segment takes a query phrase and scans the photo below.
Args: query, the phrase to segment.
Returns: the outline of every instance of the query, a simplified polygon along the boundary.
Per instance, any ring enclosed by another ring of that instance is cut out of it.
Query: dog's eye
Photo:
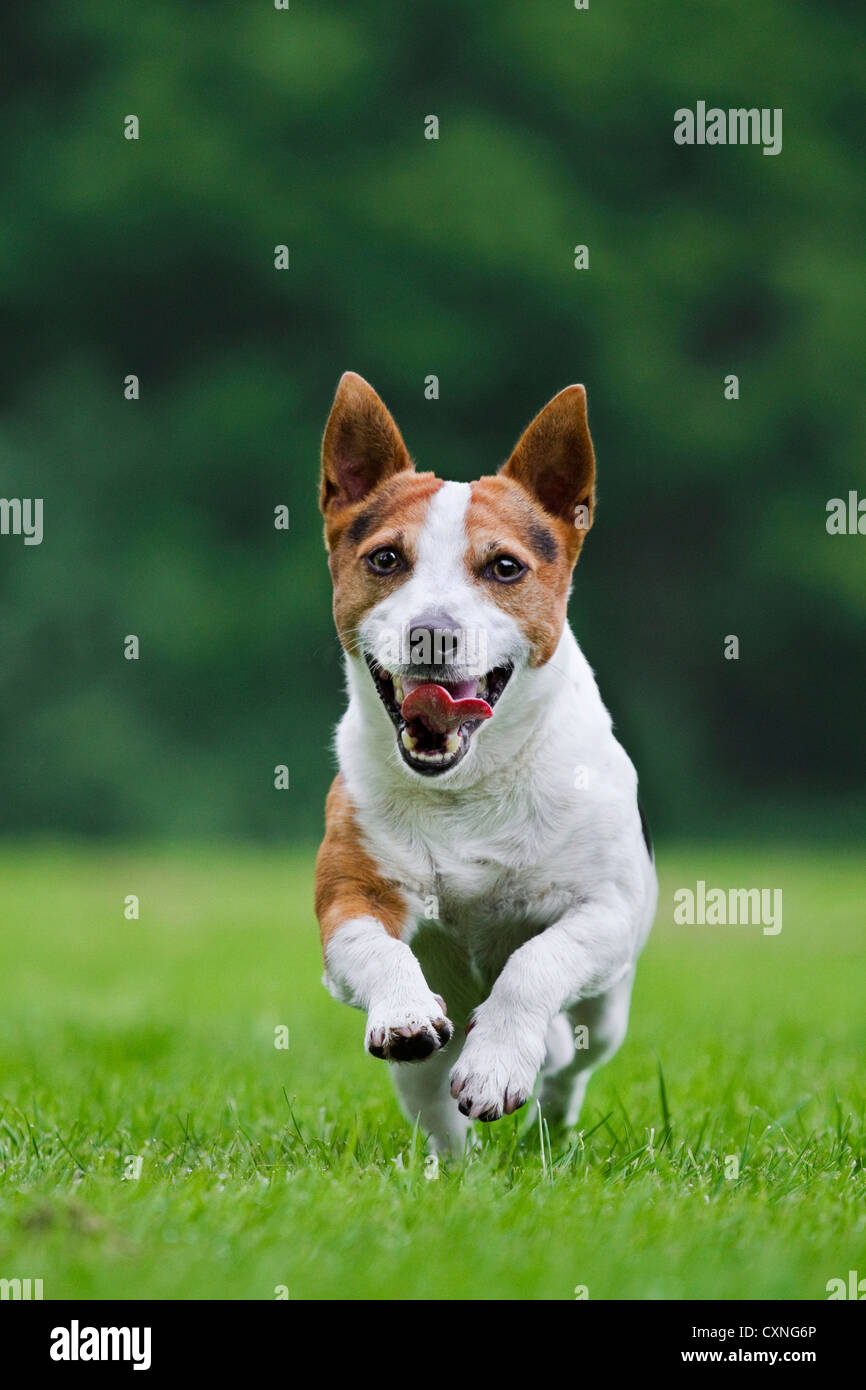
[[[366,559],[368,565],[376,574],[392,574],[402,569],[404,563],[402,557],[398,551],[391,547],[382,547],[368,555]]]
[[[486,576],[501,582],[512,582],[520,578],[526,571],[527,567],[511,555],[500,555],[489,564],[485,572]]]

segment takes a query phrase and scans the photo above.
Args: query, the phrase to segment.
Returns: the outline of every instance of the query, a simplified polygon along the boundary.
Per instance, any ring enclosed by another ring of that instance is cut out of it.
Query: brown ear
[[[572,385],[563,390],[546,405],[526,429],[500,472],[518,483],[537,500],[547,512],[574,527],[585,535],[592,523],[595,495],[595,459],[587,421],[586,394],[583,385]]]
[[[321,511],[326,514],[360,501],[383,480],[413,466],[398,429],[385,405],[370,385],[354,372],[345,372],[340,380],[325,431],[322,448],[322,469],[320,499]]]

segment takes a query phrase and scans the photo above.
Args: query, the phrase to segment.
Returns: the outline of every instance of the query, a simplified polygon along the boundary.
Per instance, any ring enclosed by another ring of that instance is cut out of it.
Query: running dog
[[[572,573],[594,515],[595,465],[583,386],[565,388],[533,419],[500,471],[470,484],[416,471],[392,416],[371,386],[354,373],[341,378],[325,431],[320,492],[337,630],[344,652],[349,701],[336,738],[340,770],[326,801],[326,833],[317,859],[316,902],[325,962],[324,982],[336,998],[366,1012],[366,1051],[391,1063],[403,1110],[426,1131],[435,1150],[462,1150],[473,1120],[493,1121],[524,1106],[535,1091],[548,1121],[576,1124],[589,1076],[624,1040],[637,958],[653,923],[657,892],[654,862],[631,761],[615,737],[591,670],[566,621]]]

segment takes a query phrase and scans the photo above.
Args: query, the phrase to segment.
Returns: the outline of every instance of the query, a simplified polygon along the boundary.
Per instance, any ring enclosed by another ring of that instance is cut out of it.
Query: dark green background
[[[765,1],[593,0],[585,13],[563,0],[324,3],[134,3],[29,4],[4,22],[0,324],[7,349],[0,388],[0,496],[45,498],[44,545],[0,536],[0,828],[6,831],[312,838],[331,771],[330,730],[341,708],[341,673],[315,497],[319,438],[339,372],[352,367],[372,381],[391,407],[420,466],[462,480],[495,469],[532,413],[568,382],[586,382],[600,471],[598,519],[578,570],[572,620],[640,774],[651,823],[661,833],[848,834],[863,824],[865,538],[826,535],[826,500],[865,486],[860,101],[863,26],[853,4]],[[784,151],[772,159],[757,147],[681,148],[673,143],[674,110],[697,103],[784,108]],[[291,791],[273,790],[273,766],[290,764]],[[141,401],[123,401],[123,377],[140,375]],[[272,529],[276,504],[292,508],[289,534]],[[125,634],[140,636],[141,661],[123,660]],[[738,373],[742,399],[724,401],[723,377]],[[274,271],[275,244],[290,245],[291,270]],[[574,244],[590,245],[590,270],[573,269]],[[740,661],[722,659],[727,633],[741,637]],[[140,116],[140,141],[122,138],[127,113]],[[426,374],[440,376],[441,400],[424,400]],[[439,142],[422,137],[427,113],[441,119]]]

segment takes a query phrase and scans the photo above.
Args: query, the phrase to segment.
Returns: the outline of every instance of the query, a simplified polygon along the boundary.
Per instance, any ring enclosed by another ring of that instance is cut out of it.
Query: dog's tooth
[[[446,740],[445,749],[448,754],[453,754],[459,749],[461,740],[459,732],[455,732],[450,734]]]
[[[401,740],[405,748],[410,752],[414,750],[416,745],[417,740],[409,733],[408,729],[404,728],[401,732]]]
[[[392,679],[395,696],[399,703],[402,704],[404,699],[404,689],[402,681],[399,677],[395,676]]]
[[[481,678],[478,684],[477,695],[481,697],[485,696],[487,692],[487,688],[488,684],[486,675]]]

